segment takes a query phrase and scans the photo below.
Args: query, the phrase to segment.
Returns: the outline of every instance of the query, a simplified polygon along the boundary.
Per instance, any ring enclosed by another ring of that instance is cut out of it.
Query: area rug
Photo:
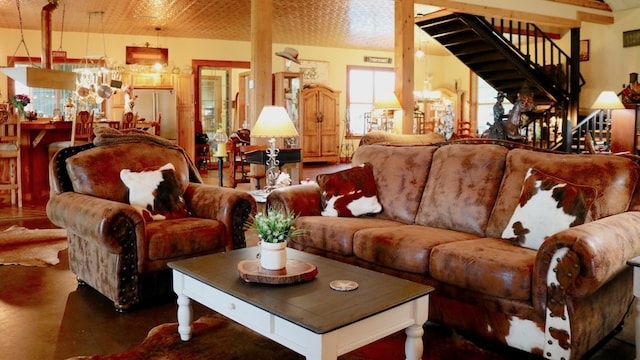
[[[65,229],[29,229],[18,226],[12,226],[0,232],[0,265],[22,265],[43,267],[58,264],[60,260],[57,253],[67,248],[67,233]]]
[[[142,343],[133,349],[124,353],[107,355],[79,356],[67,360],[202,360],[206,359],[227,360],[245,359],[260,360],[304,359],[304,357],[244,327],[217,314],[202,317],[194,322],[192,340],[185,342],[180,340],[177,330],[177,323],[162,324],[152,329]],[[512,358],[513,354],[505,355],[482,349],[463,337],[452,331],[437,325],[427,324],[425,327],[423,360],[458,360],[462,359],[493,360],[504,360]],[[404,359],[404,332],[398,332],[371,344],[339,357],[339,360],[396,360]]]

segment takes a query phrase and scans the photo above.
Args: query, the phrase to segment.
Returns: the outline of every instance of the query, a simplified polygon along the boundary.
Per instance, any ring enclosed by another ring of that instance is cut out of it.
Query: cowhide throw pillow
[[[129,190],[129,204],[141,212],[145,220],[159,220],[180,218],[190,216],[186,207],[175,172],[175,168],[172,163],[168,163],[155,170],[146,170],[139,172],[135,172],[128,169],[121,170],[120,177]]]
[[[590,208],[597,194],[596,190],[592,187],[576,185],[561,179],[543,173],[535,169],[529,169],[526,175],[519,202],[507,226],[503,232],[502,237],[510,240],[524,247],[537,250],[547,237],[573,226],[579,225],[584,223]]]
[[[370,163],[329,174],[323,174],[317,175],[316,180],[320,188],[323,210],[321,214],[325,216],[353,217],[368,214],[378,213],[382,211],[382,207],[378,200],[376,187]]]

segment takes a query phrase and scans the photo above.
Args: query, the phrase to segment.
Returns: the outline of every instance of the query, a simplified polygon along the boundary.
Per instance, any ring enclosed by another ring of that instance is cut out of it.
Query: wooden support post
[[[413,101],[414,79],[414,0],[395,0],[395,93],[402,107],[403,112],[401,126],[399,129],[397,125],[395,131],[404,134],[409,134],[413,133]]]

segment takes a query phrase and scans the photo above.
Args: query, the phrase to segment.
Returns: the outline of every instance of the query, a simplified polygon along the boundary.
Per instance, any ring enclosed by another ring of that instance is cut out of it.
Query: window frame
[[[366,134],[366,128],[363,128],[363,133],[361,134],[352,132],[351,124],[352,118],[350,112],[352,102],[351,99],[351,93],[352,85],[350,79],[352,70],[380,72],[387,72],[392,73],[395,78],[395,68],[391,67],[349,65],[347,65],[347,77],[346,75],[347,82],[346,87],[347,91],[346,96],[346,110],[348,121],[345,125],[345,137],[348,139],[359,139]],[[372,97],[371,110],[373,110],[373,104],[375,101],[376,93],[380,94],[380,90],[376,88],[374,76],[374,85],[371,90],[372,92]],[[368,103],[358,102],[355,104],[370,104]],[[364,120],[364,113],[363,118]]]

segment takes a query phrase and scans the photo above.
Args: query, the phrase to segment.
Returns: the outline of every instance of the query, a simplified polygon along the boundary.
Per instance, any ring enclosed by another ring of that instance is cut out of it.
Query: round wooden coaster
[[[359,285],[357,282],[349,280],[335,280],[330,282],[330,286],[333,290],[340,291],[351,291],[357,289]]]

